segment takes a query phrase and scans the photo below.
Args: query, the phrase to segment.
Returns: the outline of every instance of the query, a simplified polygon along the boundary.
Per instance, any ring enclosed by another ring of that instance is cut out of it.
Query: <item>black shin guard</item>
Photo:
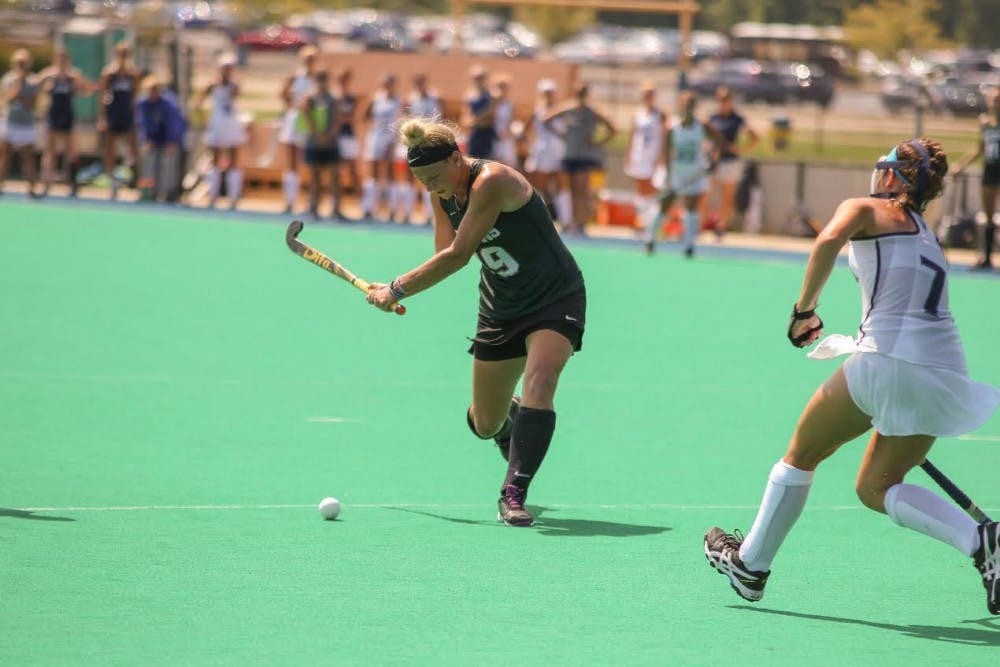
[[[522,407],[513,428],[508,469],[503,486],[514,484],[526,492],[532,479],[537,472],[545,457],[554,432],[556,417],[555,411]]]

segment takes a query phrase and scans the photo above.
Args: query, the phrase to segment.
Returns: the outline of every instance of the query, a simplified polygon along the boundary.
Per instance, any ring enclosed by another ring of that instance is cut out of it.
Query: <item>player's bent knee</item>
[[[870,484],[865,480],[859,479],[855,488],[857,496],[862,503],[868,508],[880,513],[886,513],[884,502],[886,492],[891,485],[879,484]]]
[[[473,414],[471,405],[467,411],[467,424],[472,432],[477,438],[484,439],[489,439],[495,436],[503,427],[507,417],[506,413],[500,420],[494,420],[489,423],[484,423],[482,419],[477,419]]]

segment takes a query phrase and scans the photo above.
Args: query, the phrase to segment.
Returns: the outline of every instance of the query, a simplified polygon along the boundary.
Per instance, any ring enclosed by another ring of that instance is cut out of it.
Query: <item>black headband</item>
[[[449,143],[429,146],[414,146],[409,148],[407,152],[407,162],[410,167],[417,167],[426,166],[443,160],[447,158],[454,152],[459,150],[455,144]]]

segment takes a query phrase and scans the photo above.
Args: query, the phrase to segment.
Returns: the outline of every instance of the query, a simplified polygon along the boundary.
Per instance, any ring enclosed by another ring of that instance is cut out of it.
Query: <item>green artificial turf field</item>
[[[806,510],[776,561],[764,601],[747,604],[705,562],[700,541],[707,526],[748,529],[767,478],[808,396],[836,365],[811,361],[787,344],[784,327],[802,275],[802,259],[771,260],[718,249],[688,262],[672,251],[647,259],[636,246],[572,242],[590,291],[585,349],[569,363],[558,390],[556,439],[528,499],[539,520],[533,529],[506,528],[494,519],[504,464],[493,447],[469,435],[463,415],[470,398],[471,359],[465,352],[476,321],[476,266],[409,301],[405,318],[373,310],[353,288],[296,257],[284,247],[284,221],[122,206],[22,202],[0,202],[0,301],[3,305],[0,389],[3,478],[0,505],[0,665],[330,664],[751,665],[996,665],[1000,623],[989,618],[973,563],[950,549],[860,507],[852,487],[863,444],[855,441],[821,467]],[[428,232],[308,225],[301,237],[369,280],[387,280],[430,256]],[[1000,292],[998,281],[957,270],[951,279],[951,300],[975,379],[1000,384],[994,308]],[[982,506],[1000,515],[996,466],[1000,416],[969,437],[939,441],[931,458]],[[821,302],[828,332],[853,332],[860,312],[857,287],[844,267],[837,269]],[[326,495],[344,503],[339,521],[322,522],[315,506]],[[932,486],[918,469],[907,480]]]

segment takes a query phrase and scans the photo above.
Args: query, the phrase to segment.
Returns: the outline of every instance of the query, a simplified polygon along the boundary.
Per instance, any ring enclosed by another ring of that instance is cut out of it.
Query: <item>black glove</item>
[[[793,336],[792,329],[796,321],[807,320],[817,315],[814,308],[806,311],[798,311],[796,302],[793,306],[793,310],[788,327],[787,337],[793,345],[798,348],[804,347],[811,336],[816,332],[820,331],[824,327],[822,319],[819,319],[819,324],[815,327],[809,329],[798,336]]]

